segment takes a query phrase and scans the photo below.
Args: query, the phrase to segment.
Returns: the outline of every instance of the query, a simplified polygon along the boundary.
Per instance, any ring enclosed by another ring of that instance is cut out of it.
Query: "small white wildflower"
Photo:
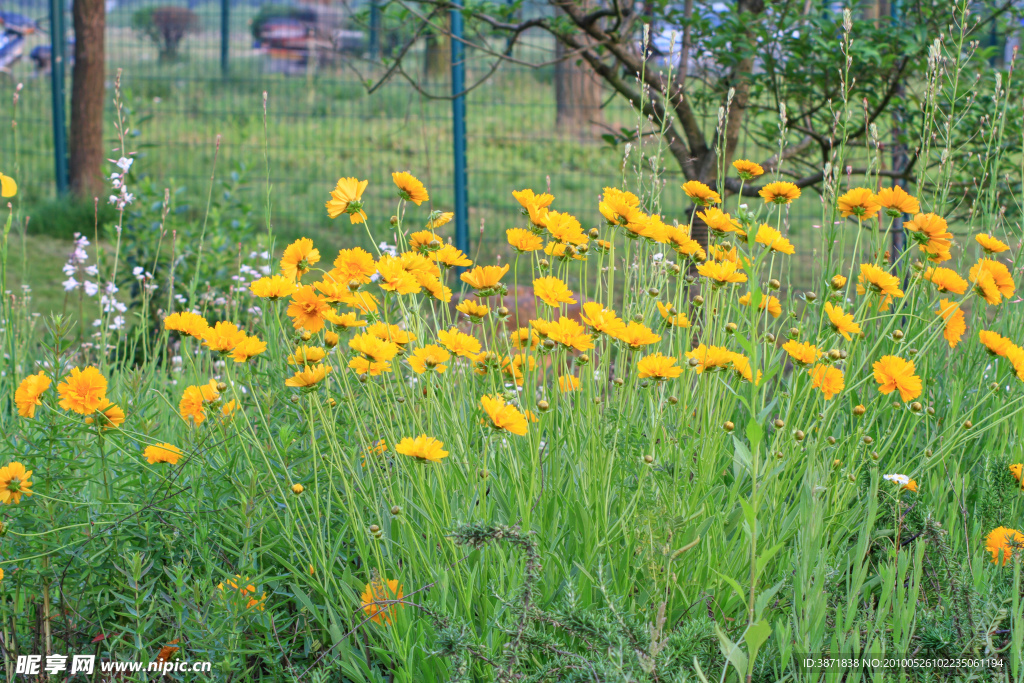
[[[886,480],[901,486],[905,486],[910,483],[910,478],[908,476],[901,474],[887,474],[882,477]]]
[[[74,277],[70,277],[65,281],[62,284],[66,292],[74,291],[76,289],[81,285]]]

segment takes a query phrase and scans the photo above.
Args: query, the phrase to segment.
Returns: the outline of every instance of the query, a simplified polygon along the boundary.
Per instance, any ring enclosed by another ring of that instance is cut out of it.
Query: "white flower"
[[[123,172],[127,173],[132,165],[134,160],[129,158],[121,157],[115,163]]]
[[[115,316],[112,321],[108,328],[112,330],[119,330],[123,328],[125,324],[125,318],[122,316]]]
[[[69,262],[63,265],[62,270],[66,276],[73,276],[77,271],[77,267],[73,264]]]
[[[98,265],[90,265],[85,268],[85,273],[90,276],[94,277],[98,275]]]
[[[70,278],[62,283],[65,291],[68,292],[73,291],[78,288],[80,284],[74,277],[70,277]]]
[[[99,288],[97,284],[91,281],[85,281],[84,284],[85,293],[90,297],[95,296],[98,292]]]
[[[886,480],[901,486],[905,486],[910,483],[910,478],[908,476],[901,474],[887,474],[882,477]]]

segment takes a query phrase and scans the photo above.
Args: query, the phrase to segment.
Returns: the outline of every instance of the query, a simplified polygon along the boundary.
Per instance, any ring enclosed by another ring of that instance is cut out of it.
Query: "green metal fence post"
[[[378,0],[371,0],[370,13],[370,28],[369,45],[369,59],[375,62],[380,60],[381,56],[381,44],[380,37],[382,21],[381,11]]]
[[[50,0],[49,6],[51,37],[51,83],[55,181],[58,195],[66,194],[69,186],[68,173],[68,157],[66,115],[65,74],[65,59],[66,37],[63,0]]]
[[[222,75],[227,76],[230,68],[229,59],[230,25],[230,0],[221,0],[221,32],[220,55],[221,67]]]
[[[455,246],[465,253],[469,254],[468,221],[467,173],[466,166],[466,107],[464,91],[465,87],[465,49],[462,41],[463,31],[463,18],[460,9],[457,7],[451,10],[451,74],[454,164],[455,234]]]

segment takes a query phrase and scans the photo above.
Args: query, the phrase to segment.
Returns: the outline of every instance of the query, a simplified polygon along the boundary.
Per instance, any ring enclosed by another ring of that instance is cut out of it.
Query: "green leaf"
[[[746,655],[740,648],[738,644],[732,642],[716,623],[714,628],[719,639],[719,645],[722,652],[726,658],[736,669],[741,677],[745,677],[748,669],[748,659]]]
[[[747,643],[749,656],[749,667],[746,672],[748,675],[752,673],[758,651],[761,647],[771,635],[771,627],[767,620],[754,622],[749,625],[744,635],[744,639]]]

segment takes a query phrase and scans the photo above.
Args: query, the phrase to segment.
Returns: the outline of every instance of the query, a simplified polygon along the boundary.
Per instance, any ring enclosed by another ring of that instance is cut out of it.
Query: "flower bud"
[[[694,297],[692,301],[694,306],[699,307],[703,305],[704,304],[704,300],[702,296],[699,295]]]
[[[540,412],[545,412],[549,410],[550,406],[549,402],[545,400],[539,400],[537,403],[537,407]]]
[[[734,334],[738,328],[737,324],[733,322],[726,323],[725,329],[728,334]]]
[[[555,348],[556,344],[553,340],[549,339],[543,339],[542,345],[546,350],[551,350]]]
[[[642,323],[644,319],[644,317],[642,313],[637,313],[632,316],[633,321],[638,323]]]
[[[858,417],[863,416],[866,412],[865,406],[861,405],[856,405],[853,410],[853,414]]]
[[[915,348],[912,348],[907,351],[908,355],[912,357],[917,355],[919,352],[919,350]]]
[[[478,470],[478,477],[482,480],[486,480],[490,474],[488,469],[484,468]]]
[[[872,451],[871,455],[870,456],[873,461],[877,461],[881,458],[880,457],[877,451]]]
[[[496,313],[499,319],[503,320],[508,318],[510,314],[510,310],[505,306],[501,306],[496,309]]]
[[[837,361],[841,359],[841,354],[840,350],[836,349],[831,349],[828,354],[829,359],[833,361]]]
[[[404,404],[406,400],[403,396],[397,396],[395,400],[396,400],[396,402],[400,404]]]
[[[842,464],[841,460],[837,459],[835,459],[832,464],[833,468],[837,469],[841,468]]]
[[[667,402],[671,405],[677,405],[678,403],[678,398],[675,396],[670,396],[667,398]]]
[[[788,334],[791,339],[795,340],[799,338],[800,334],[800,329],[793,327],[788,330]]]
[[[869,445],[869,446],[873,444],[873,439],[871,436],[865,435],[862,440],[865,445]]]
[[[647,290],[647,293],[650,297],[655,298],[660,294],[660,290],[656,287],[652,287]]]
[[[403,509],[399,506],[396,505],[391,507],[390,511],[392,515],[396,516],[401,514]]]
[[[617,387],[621,387],[624,385],[624,381],[622,377],[617,377],[613,380],[613,384]]]
[[[926,414],[930,416],[934,416],[936,413],[935,408],[930,406],[925,410]]]
[[[784,428],[785,424],[783,420],[779,418],[778,418],[774,420],[773,424],[776,429],[780,429]]]
[[[380,531],[380,527],[379,526],[375,524],[370,524],[369,529],[370,533],[376,534]]]
[[[850,483],[853,483],[857,480],[852,472],[847,474],[847,478]]]
[[[550,262],[546,259],[541,259],[538,261],[538,265],[541,270],[547,270],[550,266]]]
[[[912,412],[917,413],[919,412],[924,408],[920,402],[914,401],[909,406],[909,408]]]
[[[968,430],[972,428],[973,424],[971,420],[965,420],[963,424],[963,429]]]
[[[892,332],[892,339],[896,341],[900,341],[904,338],[904,334],[902,330],[897,329]]]
[[[989,389],[994,392],[998,392],[1000,388],[1000,386],[998,382],[993,382],[989,385]]]
[[[216,390],[221,393],[225,392],[227,389],[227,385],[226,383],[222,381],[223,382],[218,382],[216,385]]]
[[[734,431],[735,427],[734,423],[731,421],[727,421],[723,424],[723,428],[726,432],[730,432]]]
[[[298,395],[293,395],[290,397],[290,401],[295,404],[297,404],[300,400]]]
[[[831,436],[828,436],[826,440],[829,445],[835,445],[836,441],[835,437]]]
[[[393,226],[398,224],[399,220],[397,216],[393,215],[392,215],[389,220],[390,224]]]
[[[351,293],[352,292],[358,291],[361,286],[360,282],[356,280],[351,280],[347,283],[347,287]]]
[[[796,441],[803,441],[805,437],[805,433],[798,429],[793,431],[793,436]]]
[[[582,354],[575,359],[575,364],[581,366],[585,366],[589,364],[590,360],[589,356],[586,354]]]
[[[654,461],[654,457],[651,455],[644,455],[643,458],[644,462],[648,464],[652,464]]]
[[[690,358],[687,362],[690,367],[696,367],[700,365],[700,361],[696,358]]]
[[[781,284],[779,280],[774,278],[769,280],[768,285],[771,290],[777,291],[781,288]]]
[[[774,344],[776,342],[776,338],[774,334],[770,333],[766,333],[765,337],[765,341],[770,344]]]
[[[811,291],[807,291],[805,297],[806,295],[806,300],[810,302],[813,302],[817,300],[818,296],[815,292]]]
[[[596,239],[598,238],[600,234],[598,229],[596,228],[591,228],[588,233],[589,237],[592,239]]]

